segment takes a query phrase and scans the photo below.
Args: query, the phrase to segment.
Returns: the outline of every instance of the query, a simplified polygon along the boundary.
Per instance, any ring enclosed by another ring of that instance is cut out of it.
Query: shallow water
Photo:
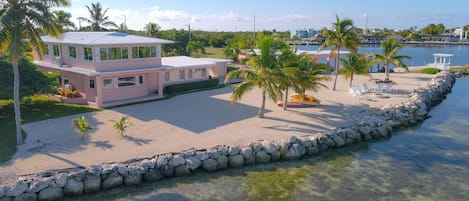
[[[392,138],[327,152],[319,156],[298,161],[285,162],[234,169],[210,173],[201,172],[188,177],[163,180],[155,183],[148,183],[135,187],[125,187],[76,198],[69,198],[68,200],[185,200],[368,200],[469,200],[469,123],[468,119],[469,115],[469,93],[465,93],[469,87],[469,79],[459,79],[452,92],[444,102],[432,110],[430,114],[432,117],[417,127],[395,133]]]

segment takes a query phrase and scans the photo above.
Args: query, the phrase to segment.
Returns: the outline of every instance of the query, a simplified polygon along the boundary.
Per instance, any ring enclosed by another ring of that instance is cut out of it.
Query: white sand
[[[54,169],[68,168],[79,166],[88,166],[105,162],[124,161],[134,158],[149,157],[160,153],[175,152],[192,148],[207,148],[222,144],[232,144],[245,145],[259,139],[276,140],[293,135],[297,136],[310,134],[347,124],[350,116],[364,110],[369,106],[379,107],[389,103],[394,104],[406,100],[410,92],[430,79],[431,75],[394,73],[390,78],[398,83],[392,87],[399,90],[400,94],[389,94],[390,98],[386,99],[370,96],[371,101],[357,100],[348,93],[348,82],[339,76],[337,89],[334,93],[331,89],[323,89],[317,92],[308,92],[322,101],[320,106],[311,108],[291,109],[284,111],[269,99],[266,105],[267,112],[264,119],[256,117],[261,98],[260,90],[256,89],[246,94],[238,104],[231,105],[229,101],[231,95],[232,87],[181,95],[167,100],[157,101],[84,114],[96,130],[84,140],[71,129],[71,120],[79,115],[77,115],[30,123],[23,126],[28,135],[25,145],[20,147],[18,151],[2,169],[12,170],[19,175]],[[113,129],[111,123],[107,120],[116,119],[129,114],[133,126],[129,128],[127,137],[122,137]],[[368,81],[369,77],[365,76],[358,76],[353,83],[359,85]],[[31,149],[39,140],[44,146]],[[384,74],[373,74],[373,78],[383,78]],[[332,81],[326,84],[332,87]]]

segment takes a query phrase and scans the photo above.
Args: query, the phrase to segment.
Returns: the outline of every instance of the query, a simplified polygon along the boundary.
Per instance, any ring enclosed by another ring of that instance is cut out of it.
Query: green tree
[[[113,120],[108,120],[113,123],[113,126],[121,136],[125,136],[125,134],[128,128],[132,125],[129,121],[129,117],[128,116],[124,116],[120,118],[119,121]]]
[[[353,77],[354,75],[361,74],[368,74],[368,71],[370,67],[370,64],[364,55],[356,53],[357,54],[352,54],[348,55],[348,59],[342,58],[341,57],[340,62],[342,66],[342,75],[343,73],[346,79],[350,79],[349,86],[350,87],[352,87]]]
[[[353,28],[353,22],[349,19],[345,19],[341,21],[336,14],[336,21],[333,25],[333,30],[324,29],[322,34],[327,37],[326,38],[325,42],[321,45],[319,49],[321,50],[328,47],[332,47],[331,53],[329,56],[331,59],[335,54],[336,56],[334,67],[335,75],[333,87],[334,92],[336,89],[336,84],[339,70],[340,50],[341,48],[345,48],[349,49],[354,52],[356,52],[360,43],[361,43],[359,38],[357,34]]]
[[[242,69],[229,72],[225,80],[225,83],[235,78],[240,78],[244,80],[236,86],[231,97],[231,102],[234,103],[240,99],[248,91],[256,87],[260,88],[262,92],[261,106],[258,113],[258,117],[263,118],[264,114],[266,97],[267,93],[274,102],[282,98],[282,93],[277,84],[279,77],[281,74],[277,57],[276,57],[275,53],[277,49],[272,48],[273,42],[272,38],[263,36],[265,37],[259,37],[259,44],[258,46],[261,51],[261,55],[256,55],[249,62],[253,69]]]
[[[90,18],[80,17],[77,19],[82,20],[87,22],[90,24],[88,28],[91,31],[101,31],[106,30],[105,27],[118,28],[118,25],[108,19],[109,17],[110,16],[106,16],[108,9],[103,10],[102,6],[98,1],[97,3],[93,3],[92,2],[91,7],[87,6],[86,7],[89,13]]]
[[[16,130],[17,144],[23,144],[24,141],[22,136],[21,127],[20,98],[19,90],[20,86],[19,63],[24,56],[26,52],[32,48],[41,56],[43,51],[43,45],[40,34],[43,33],[58,37],[60,30],[57,20],[49,8],[56,6],[65,6],[70,3],[66,0],[44,0],[40,1],[32,0],[25,0],[21,1],[13,0],[8,0],[2,9],[0,9],[0,41],[2,53],[3,55],[7,54],[12,63],[14,79],[13,90]]]
[[[187,45],[186,49],[188,53],[196,57],[200,57],[206,54],[206,51],[204,45],[201,41],[190,41]]]
[[[406,69],[407,72],[409,70],[408,69],[406,65],[401,61],[404,59],[411,59],[411,57],[409,56],[402,55],[398,55],[399,51],[403,48],[403,45],[399,43],[395,42],[395,40],[391,38],[391,39],[382,42],[381,44],[382,50],[382,54],[375,54],[374,63],[382,63],[384,64],[386,77],[389,78],[389,66],[390,64]]]
[[[128,29],[125,23],[120,23],[122,24],[119,24],[118,28],[118,32],[121,32],[126,33]]]
[[[149,22],[149,23],[145,25],[145,36],[150,37],[157,37],[161,28],[158,24],[153,22]]]
[[[75,25],[70,19],[72,17],[71,14],[62,10],[57,10],[53,12],[57,20],[57,24],[58,22],[59,26],[61,26],[63,30],[73,30],[76,28]]]
[[[86,120],[84,116],[78,116],[78,117],[72,120],[72,127],[75,131],[76,132],[81,135],[82,139],[83,140],[86,134],[93,130],[93,129]]]
[[[425,27],[421,30],[422,33],[432,35],[437,35],[441,34],[445,31],[445,27],[444,25],[440,23],[441,24],[430,24]]]

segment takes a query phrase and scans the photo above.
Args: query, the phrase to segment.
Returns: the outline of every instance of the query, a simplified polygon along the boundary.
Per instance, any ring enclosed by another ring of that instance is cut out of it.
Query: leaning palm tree
[[[275,54],[276,49],[272,48],[273,42],[272,38],[265,36],[264,37],[260,37],[258,46],[261,51],[261,55],[257,55],[252,58],[249,63],[252,69],[246,69],[231,71],[227,76],[224,83],[226,83],[235,78],[243,79],[243,81],[237,85],[233,91],[231,98],[231,102],[234,103],[240,99],[246,92],[256,87],[260,88],[262,92],[261,107],[259,108],[258,117],[263,118],[265,109],[266,95],[268,94],[270,98],[274,101],[281,99],[282,93],[280,89],[277,85],[279,77],[281,73],[278,67],[278,60]]]
[[[332,58],[335,54],[336,57],[334,65],[335,76],[334,80],[333,89],[335,92],[336,88],[336,84],[339,70],[340,50],[342,48],[346,48],[356,52],[360,43],[361,43],[357,33],[353,27],[353,21],[349,19],[345,19],[341,21],[336,14],[336,21],[333,25],[334,30],[324,29],[322,34],[327,37],[326,38],[325,42],[320,46],[319,50],[332,46],[331,53],[328,58]]]
[[[57,38],[60,32],[60,28],[55,17],[50,9],[52,7],[65,6],[70,3],[66,0],[24,0],[20,1],[16,0],[7,0],[4,6],[0,11],[0,37],[1,51],[4,56],[8,51],[9,58],[12,62],[14,78],[14,88],[13,92],[16,130],[17,144],[23,144],[24,141],[22,136],[21,125],[20,100],[19,91],[19,82],[20,78],[18,64],[28,50],[33,49],[41,56],[43,51],[43,44],[40,35],[42,33],[48,34]]]
[[[384,65],[386,77],[389,78],[389,66],[390,64],[403,68],[407,71],[408,71],[407,65],[402,62],[403,59],[411,59],[411,57],[410,56],[402,55],[398,55],[399,51],[403,48],[403,45],[399,43],[395,42],[396,41],[392,38],[390,39],[382,42],[381,44],[382,50],[382,54],[375,54],[374,59],[374,63],[383,63]]]
[[[70,20],[71,16],[71,14],[62,10],[57,10],[53,12],[57,20],[57,22],[64,30],[75,29],[75,24]]]
[[[77,19],[82,20],[87,22],[90,24],[89,29],[92,31],[99,31],[106,30],[105,27],[119,28],[117,24],[109,20],[109,16],[106,16],[108,9],[103,10],[103,9],[100,3],[99,2],[97,3],[93,3],[92,2],[91,7],[87,6],[86,7],[89,13],[90,18],[80,17]]]
[[[349,86],[350,87],[352,87],[353,77],[354,75],[361,74],[368,74],[368,71],[370,67],[370,63],[363,54],[353,53],[355,54],[352,54],[348,55],[348,59],[340,58],[340,62],[342,66],[342,73],[346,79],[350,79]]]

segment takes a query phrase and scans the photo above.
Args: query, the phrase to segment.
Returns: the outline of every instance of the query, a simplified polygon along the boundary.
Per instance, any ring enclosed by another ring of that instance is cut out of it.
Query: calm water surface
[[[432,110],[430,114],[432,117],[417,127],[395,133],[392,138],[380,141],[337,150],[325,153],[320,156],[293,162],[282,162],[266,165],[226,170],[210,174],[202,172],[188,177],[163,180],[156,183],[147,183],[140,186],[120,188],[109,191],[68,200],[75,200],[189,200],[446,200],[469,200],[469,105],[467,101],[469,97],[469,79],[459,79],[452,92],[444,102]]]
[[[433,53],[443,53],[454,54],[451,63],[452,66],[458,66],[469,65],[469,45],[405,45],[403,49],[400,51],[400,55],[407,55],[413,58],[409,60],[404,60],[404,63],[408,66],[423,66],[434,62]],[[382,51],[380,45],[368,45],[359,47],[359,52],[366,53],[377,53],[381,54]],[[302,46],[298,49],[307,50],[317,50],[319,46],[315,45],[308,46]]]

